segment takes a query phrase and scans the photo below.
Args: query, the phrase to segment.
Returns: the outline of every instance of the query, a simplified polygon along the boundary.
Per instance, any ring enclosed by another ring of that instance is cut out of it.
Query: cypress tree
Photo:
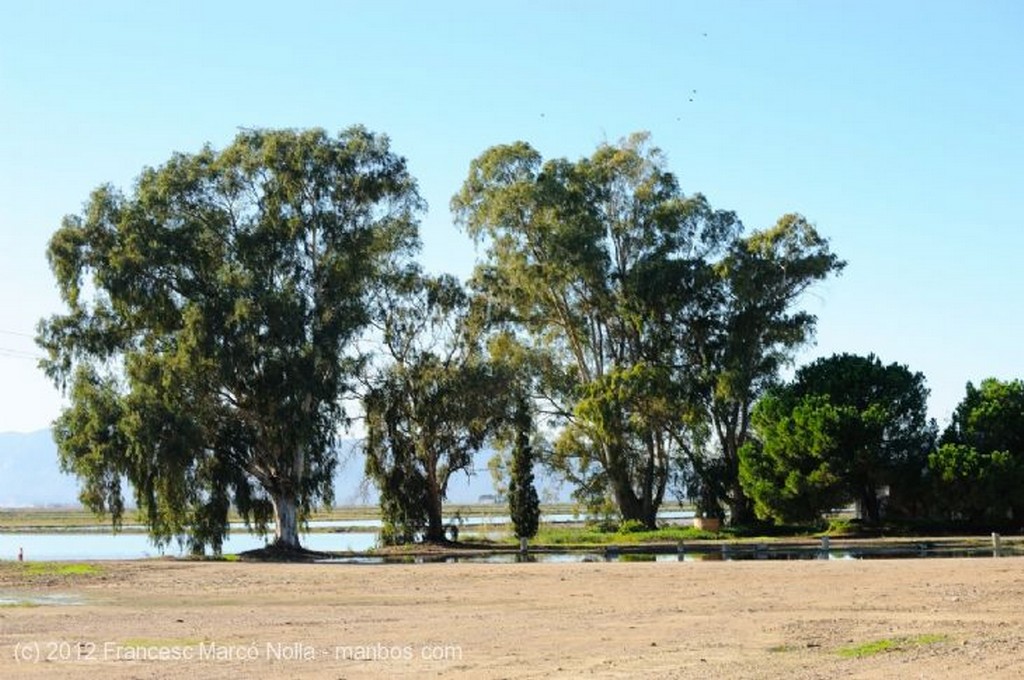
[[[534,484],[533,461],[533,452],[530,440],[532,421],[527,400],[520,401],[515,414],[515,442],[512,459],[509,492],[509,500],[511,519],[514,526],[515,534],[521,540],[521,549],[525,551],[527,540],[535,536],[539,527],[540,508],[538,495]]]

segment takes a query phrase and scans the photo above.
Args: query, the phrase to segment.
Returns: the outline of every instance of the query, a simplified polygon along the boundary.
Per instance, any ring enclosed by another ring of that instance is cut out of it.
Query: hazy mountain
[[[38,505],[69,505],[78,503],[78,489],[76,477],[61,472],[57,460],[56,446],[48,429],[29,433],[0,433],[0,507],[20,507]]]
[[[0,507],[16,507],[54,505],[70,505],[78,503],[77,478],[59,471],[56,448],[48,429],[30,433],[0,433]],[[376,505],[378,498],[375,487],[364,479],[363,460],[356,450],[357,442],[348,439],[342,447],[342,457],[336,477],[335,490],[335,505]],[[493,452],[483,451],[476,457],[473,474],[457,473],[449,483],[448,501],[454,503],[476,503],[483,497],[494,495],[494,490],[487,463]],[[536,475],[538,490],[543,500],[568,500],[569,490],[538,468]]]

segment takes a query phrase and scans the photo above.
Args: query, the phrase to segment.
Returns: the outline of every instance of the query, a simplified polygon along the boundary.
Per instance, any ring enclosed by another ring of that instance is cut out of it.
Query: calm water
[[[381,528],[381,519],[350,519],[348,520],[333,520],[319,521],[310,524],[322,529]],[[468,527],[494,525],[506,525],[511,523],[509,514],[502,514],[501,509],[496,509],[493,515],[484,514],[466,517],[457,520],[461,527]],[[585,521],[585,516],[567,513],[554,513],[541,515],[541,522],[551,524],[564,524]],[[658,519],[667,522],[688,521],[693,519],[694,515],[693,511],[687,510],[671,510],[658,513]],[[445,517],[445,523],[451,523],[457,521],[452,517]]]
[[[904,544],[900,545],[874,545],[825,551],[814,547],[733,546],[724,545],[720,548],[649,553],[624,552],[596,548],[588,552],[554,552],[532,553],[527,560],[540,562],[667,561],[804,560],[904,559],[910,558],[995,557],[993,548],[982,545],[954,545]],[[56,533],[50,534],[0,533],[0,559],[13,560],[21,547],[27,560],[82,560],[137,559],[162,556],[185,556],[183,551],[174,542],[162,552],[154,547],[144,534],[104,534],[94,533]],[[302,536],[303,546],[313,550],[339,552],[346,551],[361,552],[375,548],[377,540],[377,532],[311,532]],[[509,563],[521,561],[521,556],[511,553],[499,554],[390,559],[362,556],[324,560],[328,563],[349,564],[379,564],[389,562],[458,562]],[[224,554],[231,554],[264,547],[264,540],[239,532],[230,536],[224,545]],[[998,555],[1002,557],[1021,556],[1022,552],[1017,547],[1003,546]]]
[[[791,560],[824,559],[836,560],[963,557],[994,557],[991,546],[976,544],[910,544],[879,544],[824,551],[819,547],[774,547],[770,544],[737,546],[727,545],[712,549],[673,551],[661,554],[608,551],[597,548],[590,552],[551,552],[530,554],[530,561],[553,562],[757,560]],[[109,528],[101,527],[66,532],[44,533],[0,532],[0,560],[16,560],[20,548],[28,561],[43,561],[138,559],[163,556],[185,556],[185,552],[175,541],[160,551],[143,533],[110,534]],[[328,552],[365,552],[377,546],[379,520],[336,520],[310,523],[311,532],[302,535],[302,544],[309,549]],[[232,554],[265,547],[265,540],[251,535],[238,525],[224,543],[223,553]],[[410,561],[475,562],[500,563],[521,561],[517,554],[502,554],[414,559]],[[509,522],[507,515],[467,517],[462,523],[463,528],[485,525],[503,525]],[[371,556],[326,560],[333,563],[384,563],[384,559]],[[668,511],[658,516],[665,521],[684,521],[693,518],[689,511]],[[567,514],[552,514],[544,517],[544,521],[552,523],[579,521],[580,517]],[[999,556],[1017,556],[1023,554],[1014,546],[1002,546]],[[494,531],[483,534],[492,539],[504,538],[505,531]]]
[[[137,559],[162,556],[182,556],[187,553],[173,541],[161,551],[154,546],[145,534],[135,533],[111,534],[108,527],[77,528],[75,532],[37,533],[0,532],[0,559],[16,559],[20,548],[27,560],[94,560]],[[302,535],[302,546],[312,550],[337,552],[346,551],[368,551],[376,546],[380,519],[355,519],[310,522],[310,532]],[[225,555],[265,547],[265,540],[247,533],[243,524],[232,525],[233,533],[226,539],[223,548]],[[463,528],[478,526],[510,524],[509,517],[496,508],[495,514],[462,518],[460,523]],[[659,514],[659,518],[666,521],[680,521],[692,519],[692,511],[670,510]],[[581,516],[567,514],[551,514],[542,517],[542,521],[552,523],[565,523],[581,521]],[[454,518],[448,516],[446,523],[455,522]],[[493,539],[501,534],[486,534]]]
[[[922,550],[916,549],[870,548],[832,551],[824,552],[811,548],[805,549],[745,550],[674,553],[560,552],[532,553],[525,558],[513,553],[482,555],[391,558],[367,556],[321,560],[322,563],[341,564],[455,563],[478,563],[499,564],[524,562],[563,563],[610,562],[690,562],[713,561],[778,560],[848,560],[970,557],[996,557],[991,548],[955,548]],[[998,557],[1022,556],[1019,551],[1003,548]]]
[[[27,560],[85,560],[136,559],[161,556],[182,556],[186,554],[174,541],[162,552],[153,545],[145,534],[126,534],[93,533],[0,533],[0,559],[16,559],[21,547]],[[366,551],[376,546],[377,532],[347,532],[343,533],[309,533],[302,537],[303,545],[309,549],[328,551]],[[265,540],[248,534],[238,533],[229,536],[222,547],[225,554],[235,553],[265,547]]]

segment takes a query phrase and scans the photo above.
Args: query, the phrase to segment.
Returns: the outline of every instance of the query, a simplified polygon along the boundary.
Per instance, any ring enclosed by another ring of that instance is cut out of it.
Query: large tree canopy
[[[1006,381],[988,378],[977,387],[968,382],[964,398],[956,408],[950,425],[943,434],[938,450],[932,454],[929,463],[938,491],[936,506],[946,517],[974,522],[1005,522],[1009,520],[1018,525],[1024,523],[1024,380]]]
[[[243,131],[227,149],[175,155],[160,168],[144,170],[128,196],[107,185],[95,190],[81,216],[69,216],[51,240],[48,256],[68,312],[41,322],[39,342],[50,354],[43,367],[59,386],[70,386],[70,403],[54,428],[62,465],[83,480],[82,500],[96,511],[111,511],[116,524],[124,511],[123,481],[131,483],[137,504],[157,542],[188,535],[195,549],[211,543],[219,551],[231,505],[262,534],[274,519],[276,544],[298,547],[297,523],[317,502],[331,502],[336,440],[346,418],[341,402],[361,361],[352,344],[369,319],[366,291],[384,267],[412,252],[418,243],[415,217],[423,205],[403,159],[391,152],[387,139],[355,126],[333,137],[322,131]]]
[[[556,459],[586,494],[612,494],[623,516],[653,526],[663,496],[681,420],[678,410],[678,384],[671,379],[679,341],[674,323],[685,316],[699,297],[691,292],[701,281],[704,259],[725,249],[740,225],[732,213],[713,211],[701,195],[684,196],[674,176],[665,170],[663,158],[641,133],[616,146],[602,145],[592,156],[574,163],[563,159],[546,161],[526,143],[492,147],[472,163],[467,181],[451,203],[457,219],[472,237],[487,244],[487,260],[479,267],[475,281],[497,310],[507,313],[546,360],[547,369],[538,384],[552,414],[564,422]]]
[[[468,177],[452,204],[457,219],[487,250],[475,280],[502,322],[512,324],[544,359],[534,364],[545,368],[537,387],[561,426],[550,460],[566,471],[584,496],[612,495],[623,517],[653,526],[674,461],[683,461],[705,488],[709,506],[728,501],[737,520],[746,503],[737,479],[739,446],[744,442],[752,402],[796,346],[809,338],[815,318],[793,309],[808,286],[843,266],[811,225],[799,215],[786,215],[772,228],[741,237],[742,225],[732,212],[713,210],[701,194],[685,195],[658,150],[650,146],[646,134],[636,134],[617,145],[601,145],[591,157],[574,162],[563,159],[545,161],[526,143],[494,147],[472,162]]]
[[[756,440],[741,448],[741,479],[756,504],[758,515],[784,521],[816,518],[829,509],[854,501],[859,502],[866,520],[877,523],[880,518],[878,489],[888,485],[891,499],[906,502],[920,492],[929,451],[934,443],[935,425],[927,419],[927,390],[923,375],[898,364],[884,365],[877,357],[840,354],[818,360],[798,370],[793,382],[772,391],[754,410]]]

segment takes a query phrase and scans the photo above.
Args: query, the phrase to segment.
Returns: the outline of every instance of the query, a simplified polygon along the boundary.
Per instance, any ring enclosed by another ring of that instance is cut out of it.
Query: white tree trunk
[[[294,549],[300,549],[298,532],[297,509],[297,502],[295,496],[288,494],[274,494],[272,497],[274,509],[275,529],[275,536],[274,545]]]

